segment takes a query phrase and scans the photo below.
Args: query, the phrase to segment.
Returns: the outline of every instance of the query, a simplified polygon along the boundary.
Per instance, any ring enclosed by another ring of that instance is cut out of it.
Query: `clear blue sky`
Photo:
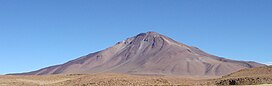
[[[272,12],[272,0],[107,0],[20,0],[0,0],[0,74],[30,71],[49,66],[63,63],[81,56],[104,49],[113,45],[117,42],[142,32],[155,31],[170,37],[178,41],[189,45],[198,47],[207,52],[215,55],[237,60],[246,60],[264,63],[272,62]]]

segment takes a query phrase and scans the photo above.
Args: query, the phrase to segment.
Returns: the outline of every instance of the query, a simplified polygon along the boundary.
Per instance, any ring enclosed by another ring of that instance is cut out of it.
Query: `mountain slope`
[[[177,42],[172,39],[162,35],[155,32],[149,32],[145,33],[142,33],[138,35],[117,43],[117,44],[111,47],[101,51],[87,55],[60,65],[53,66],[41,69],[36,71],[26,73],[22,73],[18,75],[41,75],[54,74],[77,73],[115,73],[138,74],[148,74],[171,75],[186,75],[190,76],[192,75],[199,76],[203,76],[207,75],[212,76],[220,76],[228,74],[237,71],[241,69],[248,68],[258,67],[264,65],[253,62],[238,61],[232,60],[227,59],[215,56],[204,52],[197,48],[185,45]]]

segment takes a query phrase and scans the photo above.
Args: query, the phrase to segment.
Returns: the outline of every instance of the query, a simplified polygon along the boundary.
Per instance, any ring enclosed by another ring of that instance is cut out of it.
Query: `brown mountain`
[[[132,37],[120,42],[113,46],[104,50],[87,55],[60,65],[57,65],[41,69],[36,71],[25,73],[21,73],[18,75],[42,75],[55,74],[78,73],[114,73],[137,74],[168,75],[193,76],[206,76],[204,75],[213,76],[220,76],[224,75],[246,68],[251,68],[256,67],[263,66],[263,64],[255,63],[256,62],[237,61],[223,58],[211,55],[195,47],[188,46],[184,44],[177,42],[170,38],[155,32],[148,32],[146,33],[142,33],[136,36]]]

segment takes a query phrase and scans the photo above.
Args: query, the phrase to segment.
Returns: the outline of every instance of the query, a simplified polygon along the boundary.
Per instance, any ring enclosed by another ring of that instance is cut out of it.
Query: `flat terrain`
[[[41,86],[39,85],[46,86],[98,86],[96,85],[103,86],[110,86],[108,85],[115,86],[119,86],[121,85],[126,86],[130,85],[134,86],[151,85],[178,85],[182,86],[191,85],[201,85],[206,84],[207,80],[200,79],[186,78],[175,77],[163,76],[150,76],[134,75],[114,74],[69,74],[65,75],[56,75],[36,76],[10,76],[12,75],[4,76],[0,76],[0,86]]]
[[[271,76],[264,76],[240,77],[236,76],[238,75],[232,76],[233,75],[226,76],[222,78],[213,78],[213,79],[205,77],[189,77],[183,78],[185,77],[169,76],[147,75],[136,75],[116,74],[68,74],[64,75],[48,75],[36,76],[30,75],[26,76],[12,75],[4,75],[0,76],[0,86],[150,86],[157,85],[170,86],[168,85],[177,86],[205,86],[226,85],[230,85],[230,81],[236,81],[236,84],[243,86],[243,84],[260,84],[262,84],[258,86],[272,86],[271,83],[270,79]],[[249,80],[254,80],[249,82],[255,82],[253,83],[248,83],[248,79]],[[259,79],[254,79],[257,77]],[[258,80],[262,80],[260,81],[258,83]],[[250,85],[246,85],[244,86],[248,86]],[[255,86],[257,85],[252,85]]]

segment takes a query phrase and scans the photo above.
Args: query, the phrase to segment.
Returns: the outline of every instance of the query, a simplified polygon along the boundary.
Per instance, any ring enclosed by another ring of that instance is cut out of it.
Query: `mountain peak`
[[[153,35],[161,35],[159,33],[152,31],[148,31],[150,32],[146,32],[146,34]]]
[[[136,36],[155,36],[162,35],[158,33],[153,31],[148,31],[150,32],[142,33],[141,33]]]
[[[148,31],[150,32],[140,33],[137,35],[130,38],[127,38],[127,39],[117,43],[118,44],[131,44],[133,45],[138,44],[142,44],[148,46],[153,46],[153,48],[155,44],[163,44],[176,45],[180,46],[183,45],[183,44],[176,41],[170,38],[159,33],[152,31]],[[158,46],[160,45],[156,46],[159,47],[164,45],[162,45]],[[150,45],[147,45],[148,44]]]

